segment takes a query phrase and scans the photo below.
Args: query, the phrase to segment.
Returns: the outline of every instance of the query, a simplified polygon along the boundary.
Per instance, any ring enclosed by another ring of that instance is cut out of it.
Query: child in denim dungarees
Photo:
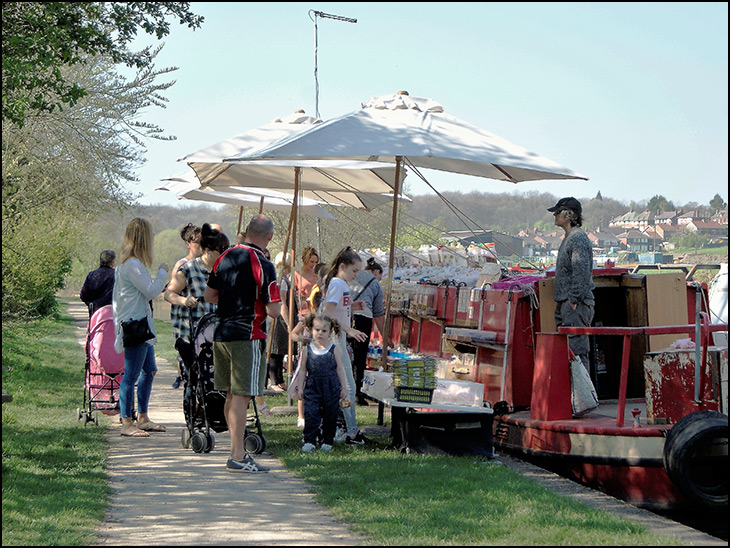
[[[332,341],[332,332],[339,333],[339,326],[336,320],[322,315],[309,314],[305,319],[305,324],[312,336],[313,341],[302,349],[301,366],[307,369],[301,372],[299,383],[299,393],[303,395],[305,420],[302,452],[309,453],[315,449],[318,438],[321,443],[320,450],[325,451],[332,450],[336,428],[337,416],[340,404],[346,407],[352,404],[347,398],[347,383],[339,347]]]

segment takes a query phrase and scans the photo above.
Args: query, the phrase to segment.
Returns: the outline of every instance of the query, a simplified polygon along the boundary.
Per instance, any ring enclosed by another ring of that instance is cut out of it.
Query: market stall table
[[[407,453],[416,451],[422,433],[440,434],[443,440],[453,440],[453,445],[445,448],[446,452],[460,452],[459,447],[465,444],[471,448],[470,452],[476,451],[487,458],[494,457],[492,432],[493,412],[492,408],[481,405],[470,405],[437,401],[426,403],[399,401],[393,394],[392,377],[389,373],[366,371],[362,391],[379,405],[379,424],[382,424],[383,409],[387,406],[391,409],[391,434],[394,446]],[[442,383],[453,384],[457,381],[438,380]],[[439,387],[434,394],[434,399],[438,401]]]

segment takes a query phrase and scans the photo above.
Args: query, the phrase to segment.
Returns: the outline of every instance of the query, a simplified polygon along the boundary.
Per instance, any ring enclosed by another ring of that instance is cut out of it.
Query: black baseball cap
[[[564,209],[570,209],[574,211],[579,214],[582,214],[582,208],[581,204],[578,200],[573,197],[565,197],[567,198],[562,198],[552,207],[546,210],[552,212],[560,211]]]

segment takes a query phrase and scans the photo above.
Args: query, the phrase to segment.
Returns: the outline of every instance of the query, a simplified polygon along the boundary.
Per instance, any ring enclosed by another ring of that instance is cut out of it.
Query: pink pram
[[[98,309],[90,318],[87,330],[86,347],[86,356],[84,401],[83,408],[77,408],[77,420],[84,418],[84,423],[93,422],[98,425],[98,417],[93,411],[97,410],[108,415],[119,413],[119,389],[124,371],[124,354],[116,352],[114,347],[115,333],[112,305],[107,305]]]

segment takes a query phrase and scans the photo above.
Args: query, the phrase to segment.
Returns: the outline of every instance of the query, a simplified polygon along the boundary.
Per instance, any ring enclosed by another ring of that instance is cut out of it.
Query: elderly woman
[[[162,292],[165,285],[168,268],[164,262],[159,265],[156,278],[153,282],[147,269],[152,265],[152,233],[150,223],[144,219],[135,218],[127,226],[120,255],[120,264],[116,269],[112,304],[116,337],[115,348],[119,354],[124,352],[125,369],[119,392],[120,413],[122,422],[121,435],[133,437],[148,437],[150,431],[165,432],[166,428],[149,420],[148,407],[153,380],[157,370],[153,346],[156,342],[155,333],[155,326],[149,302]],[[125,341],[123,322],[130,320],[142,320],[146,325],[150,338],[143,341]],[[135,384],[137,385],[137,423],[135,427],[132,414]]]

